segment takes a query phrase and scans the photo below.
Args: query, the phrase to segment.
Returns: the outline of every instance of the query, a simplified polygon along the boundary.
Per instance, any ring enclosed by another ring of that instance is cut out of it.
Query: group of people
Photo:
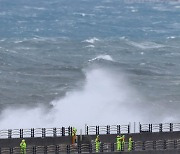
[[[26,144],[25,139],[22,139],[21,143],[20,144],[20,154],[26,154]],[[72,132],[72,144],[76,143],[77,141],[76,142],[76,137],[77,129],[73,127]]]
[[[125,135],[119,136],[121,135],[117,135],[116,140],[116,150],[119,151],[124,151],[125,143]],[[100,152],[100,147],[101,143],[99,135],[97,135],[95,140],[95,144],[96,152]],[[22,154],[26,154],[26,143],[24,139],[23,139],[20,144],[20,153]],[[76,134],[77,130],[78,129],[74,128],[72,130],[72,144],[73,144],[77,143],[76,138]],[[128,142],[128,151],[131,151],[133,147],[133,142],[132,137],[129,137]]]
[[[116,138],[117,151],[124,151],[125,141],[125,135],[119,136],[118,134]],[[129,137],[128,142],[128,151],[131,151],[133,146],[133,142],[132,137]]]
[[[116,150],[119,151],[124,151],[125,141],[125,135],[119,136],[121,135],[117,135],[116,140]],[[96,152],[100,152],[100,146],[101,142],[98,134],[95,140],[95,144]],[[132,151],[133,146],[133,142],[132,137],[129,137],[128,142],[128,151]]]

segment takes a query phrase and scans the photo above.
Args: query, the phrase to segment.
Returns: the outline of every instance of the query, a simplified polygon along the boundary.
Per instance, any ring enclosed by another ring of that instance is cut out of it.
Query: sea
[[[85,125],[111,125],[135,123],[167,123],[171,122],[176,123],[180,122],[180,0],[0,0],[0,129],[33,128],[46,128],[74,126],[83,129]]]

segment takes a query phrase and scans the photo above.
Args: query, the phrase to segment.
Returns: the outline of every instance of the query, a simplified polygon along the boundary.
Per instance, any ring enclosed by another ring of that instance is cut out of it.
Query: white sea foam
[[[175,39],[177,37],[173,36],[169,36],[169,37],[166,38],[168,39]]]
[[[91,14],[83,13],[74,13],[74,15],[79,15],[83,17],[88,16],[95,16],[95,14]]]
[[[0,42],[3,42],[7,39],[1,39]]]
[[[81,42],[85,42],[93,44],[97,41],[99,41],[99,39],[95,37],[88,39]]]
[[[42,106],[38,106],[32,109],[25,108],[21,108],[17,109],[9,108],[3,111],[0,117],[0,128],[21,128],[44,127],[56,127],[72,125],[80,128],[84,128],[84,124],[94,125],[109,124],[127,124],[131,121],[137,121],[142,120],[140,113],[136,112],[136,106],[138,106],[138,98],[140,98],[133,88],[129,84],[125,77],[123,75],[119,76],[114,72],[109,71],[100,69],[94,69],[86,72],[86,83],[82,90],[78,90],[67,93],[63,99],[58,99],[51,102],[53,108],[48,111]]]
[[[46,10],[46,8],[40,7],[36,7],[24,6],[25,9],[29,9],[38,10]]]
[[[94,48],[96,46],[93,45],[89,45],[84,48]]]
[[[155,10],[164,12],[167,11],[174,11],[172,9],[162,6],[156,6],[152,8]]]
[[[107,6],[96,6],[95,9],[109,9],[113,7]]]
[[[180,6],[175,6],[175,8],[180,9]]]
[[[131,12],[134,12],[132,13],[137,12],[139,11],[136,9],[132,9]]]
[[[18,40],[13,42],[16,44],[21,43],[24,41],[22,40]]]
[[[112,57],[109,55],[100,55],[88,61],[91,62],[97,60],[102,59],[110,61],[114,61]]]
[[[161,121],[167,122],[167,120],[177,120],[172,113],[171,117],[173,118],[168,119],[169,116],[165,116],[166,113],[159,115],[159,110],[156,109],[158,108],[163,110],[164,106],[157,106],[159,103],[155,103],[152,105],[137,92],[129,82],[127,77],[125,76],[123,72],[115,72],[111,70],[97,68],[95,69],[85,71],[86,81],[84,85],[80,90],[78,89],[67,93],[65,97],[60,99],[55,100],[50,103],[52,107],[48,109],[43,106],[38,106],[30,109],[28,108],[10,108],[3,110],[0,116],[0,125],[1,129],[14,128],[50,127],[73,126],[77,127],[78,129],[82,128],[83,130],[85,124],[92,125],[98,125],[127,124],[130,122],[147,122],[163,122]]]

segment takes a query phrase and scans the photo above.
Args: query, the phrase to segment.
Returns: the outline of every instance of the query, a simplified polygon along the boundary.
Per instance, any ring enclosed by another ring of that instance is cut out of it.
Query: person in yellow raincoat
[[[98,134],[95,140],[96,152],[100,152],[100,143],[101,145],[100,139]]]
[[[117,151],[121,151],[121,137],[118,135],[117,134],[116,141]]]
[[[121,150],[123,151],[124,150],[125,142],[125,135],[122,135],[121,140]]]
[[[75,144],[76,142],[76,137],[77,129],[74,127],[73,126],[72,133],[72,144]]]
[[[24,139],[23,139],[20,144],[20,154],[26,154],[26,143]]]
[[[128,151],[132,151],[133,142],[132,137],[129,137],[128,147]]]

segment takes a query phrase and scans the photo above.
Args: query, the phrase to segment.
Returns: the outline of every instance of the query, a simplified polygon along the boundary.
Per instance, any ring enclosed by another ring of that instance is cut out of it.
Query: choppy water
[[[0,107],[1,111],[0,120],[0,128],[44,127],[63,126],[74,125],[81,128],[85,124],[108,124],[127,123],[135,121],[147,122],[178,122],[180,115],[179,111],[180,103],[180,3],[179,1],[134,1],[112,0],[53,0],[49,1],[45,0],[0,0]]]

